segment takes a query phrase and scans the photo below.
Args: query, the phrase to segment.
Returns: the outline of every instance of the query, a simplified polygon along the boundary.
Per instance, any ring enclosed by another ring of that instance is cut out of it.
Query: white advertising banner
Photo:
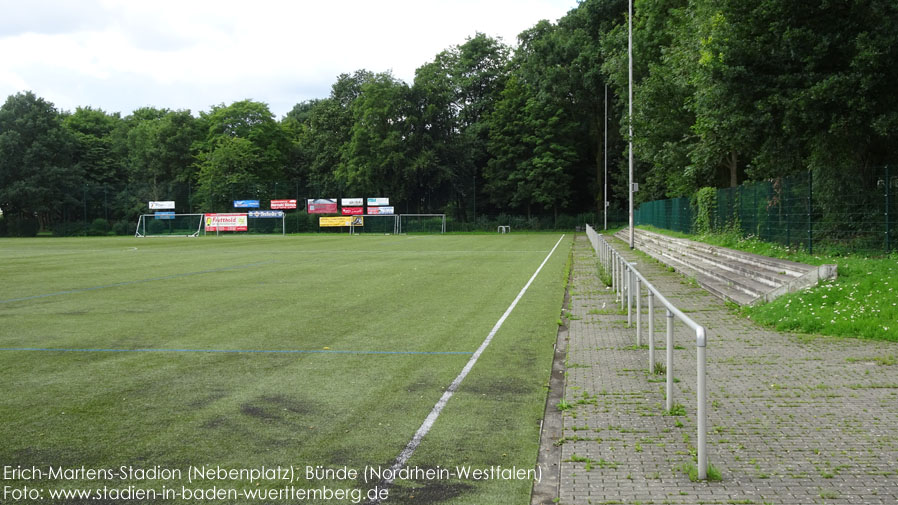
[[[247,214],[243,213],[205,213],[205,229],[207,232],[236,231],[247,231],[248,222],[247,221]]]
[[[341,198],[341,207],[358,207],[364,205],[364,198]]]
[[[175,201],[149,201],[149,209],[154,210],[168,210],[175,209]]]
[[[389,206],[389,198],[367,198],[367,206]]]

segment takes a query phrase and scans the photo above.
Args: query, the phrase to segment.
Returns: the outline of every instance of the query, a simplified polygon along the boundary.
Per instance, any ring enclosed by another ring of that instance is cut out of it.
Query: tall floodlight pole
[[[632,30],[633,8],[633,1],[629,0],[628,33],[628,52],[629,74],[629,112],[628,116],[629,132],[629,146],[628,150],[629,154],[629,230],[630,234],[629,245],[630,249],[634,249],[634,195],[633,191],[634,175],[633,131],[633,47]]]
[[[607,136],[608,106],[608,87],[605,83],[604,114],[604,175],[603,179],[604,183],[603,209],[604,215],[604,230],[607,230],[607,216],[608,210],[607,191],[607,153],[608,149],[607,144]]]

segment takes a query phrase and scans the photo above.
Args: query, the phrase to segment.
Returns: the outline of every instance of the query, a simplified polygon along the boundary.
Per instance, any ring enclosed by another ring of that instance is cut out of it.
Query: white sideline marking
[[[423,438],[430,430],[445,406],[463,380],[471,370],[512,311],[523,296],[563,239],[565,235],[563,234],[520,292],[494,326],[480,346],[471,357],[465,366],[440,398],[408,444],[401,452],[391,467],[391,475],[404,466],[420,444]],[[389,486],[395,480],[391,477],[384,480],[383,484]],[[380,503],[379,499],[372,503]]]

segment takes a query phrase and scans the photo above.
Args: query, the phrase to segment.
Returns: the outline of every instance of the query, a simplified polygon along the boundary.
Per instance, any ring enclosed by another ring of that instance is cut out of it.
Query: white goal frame
[[[403,233],[402,226],[402,217],[441,217],[441,229],[440,233],[445,235],[446,231],[446,214],[399,214],[399,233],[402,234]]]
[[[394,218],[393,229],[392,234],[399,234],[399,226],[400,216],[396,214],[363,214],[358,217],[367,218],[382,218],[385,220],[391,217]],[[358,227],[350,223],[350,235],[358,235],[364,232],[357,231],[357,228],[364,230],[364,225]]]
[[[191,214],[172,214],[173,218],[189,216],[198,216],[197,228],[194,232],[186,234],[148,234],[146,231],[146,221],[149,219],[156,219],[156,214],[140,214],[135,232],[135,237],[141,238],[156,237],[198,237],[204,229],[204,214],[189,213]]]

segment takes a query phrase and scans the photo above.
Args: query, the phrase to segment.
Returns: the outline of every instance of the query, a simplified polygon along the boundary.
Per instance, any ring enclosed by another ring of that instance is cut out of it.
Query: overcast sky
[[[0,99],[28,89],[66,111],[80,106],[90,106],[125,115],[142,106],[190,110],[195,114],[214,105],[249,98],[267,103],[278,119],[300,101],[327,97],[338,75],[362,69],[378,72],[391,70],[394,76],[411,84],[416,69],[450,46],[461,44],[478,31],[499,38],[514,47],[517,35],[543,18],[554,22],[577,6],[577,0],[267,0],[240,1],[222,0],[0,0]]]

